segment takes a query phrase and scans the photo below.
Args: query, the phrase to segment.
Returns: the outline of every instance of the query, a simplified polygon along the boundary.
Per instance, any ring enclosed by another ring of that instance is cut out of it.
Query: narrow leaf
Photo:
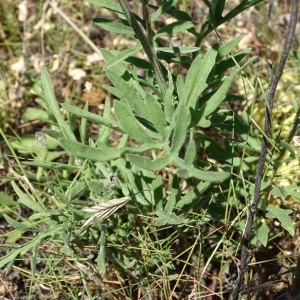
[[[107,31],[120,34],[124,34],[133,35],[134,33],[134,32],[131,27],[125,25],[118,22],[103,18],[94,18],[93,21],[96,25]]]
[[[168,87],[165,94],[164,101],[164,111],[165,117],[167,122],[170,123],[174,112],[174,106],[173,102],[174,98],[174,86],[172,76],[172,75],[168,70],[168,83],[169,81]]]
[[[19,199],[18,201],[29,208],[36,212],[45,213],[45,211],[43,207],[38,203],[20,190],[20,188],[18,187],[14,181],[11,182],[13,188],[17,195],[18,195]]]
[[[120,102],[115,102],[114,108],[116,116],[124,131],[132,138],[143,143],[152,143],[152,139],[149,136],[144,128],[142,128],[140,123],[138,122],[133,113],[127,106],[123,104],[119,101]]]
[[[141,155],[133,154],[127,154],[128,159],[133,163],[142,168],[147,170],[154,171],[158,171],[162,169],[169,164],[172,163],[173,158],[171,157],[173,156],[168,156],[160,157],[154,160],[148,159],[150,158],[139,156]]]
[[[84,145],[80,143],[71,141],[64,139],[59,139],[59,142],[64,149],[71,154],[76,156],[94,161],[107,161],[119,158],[122,154],[123,153],[123,149],[117,148],[112,148],[102,144],[99,146],[100,143],[98,143],[99,148],[94,148],[90,146]]]
[[[238,44],[243,38],[243,36],[239,36],[232,40],[228,43],[224,45],[222,45],[218,51],[218,58],[222,58],[230,53]]]
[[[186,205],[188,205],[192,203],[194,201],[199,201],[199,200],[201,196],[210,185],[210,182],[206,181],[202,181],[204,182],[201,182],[191,191],[187,194],[182,197],[177,203],[176,207],[180,208]]]
[[[199,51],[200,48],[198,47],[187,46],[183,46],[181,47],[157,47],[156,50],[159,51],[169,53],[185,54],[194,52]]]
[[[10,253],[0,258],[0,268],[1,268],[5,265],[14,261],[17,256],[22,253],[26,253],[27,252],[37,245],[44,239],[49,236],[52,235],[52,232],[46,231],[42,232],[41,232],[29,242],[24,244],[20,247],[15,248],[10,251]]]
[[[179,1],[177,0],[170,0],[166,1],[160,6],[159,7],[153,15],[151,16],[150,21],[152,23],[157,19],[164,13],[168,11],[172,6],[176,6],[174,5]]]
[[[105,259],[106,259],[105,253],[106,251],[106,241],[105,230],[102,230],[100,236],[99,243],[98,241],[99,249],[98,255],[96,259],[98,269],[100,272],[101,276],[104,276],[106,271]]]
[[[133,81],[129,82],[121,78],[119,74],[110,70],[106,70],[106,72],[107,76],[121,95],[120,99],[121,98],[123,98],[127,100],[128,106],[130,106],[132,111],[142,118],[148,119],[148,113],[144,106],[143,99],[144,101],[145,94],[144,96],[144,91],[140,91],[140,86],[137,86],[137,82],[134,88],[133,86],[134,82]],[[124,101],[123,104],[125,105]]]
[[[172,213],[176,203],[176,198],[174,194],[172,194],[170,198],[168,200],[165,206],[164,211],[164,212],[168,213]]]
[[[189,167],[187,168],[183,168],[179,169],[177,173],[179,177],[186,179],[191,178],[193,177],[203,181],[212,182],[221,182],[229,178],[231,173],[227,172],[223,172],[205,171],[199,170],[194,167]]]
[[[188,165],[192,165],[195,159],[196,155],[196,147],[195,143],[193,139],[191,139],[188,144],[187,148],[186,149],[184,160],[187,166]]]
[[[148,118],[158,132],[164,137],[168,136],[167,135],[168,128],[167,127],[166,118],[164,113],[158,100],[151,95],[152,94],[147,94],[145,102],[145,108],[144,108],[148,113]]]
[[[108,69],[122,62],[130,56],[135,53],[141,50],[143,48],[141,47],[131,47],[133,48],[129,48],[121,52],[108,61],[105,66],[104,69]]]
[[[77,116],[88,119],[89,120],[103,125],[116,130],[121,131],[122,131],[117,122],[109,118],[103,117],[87,111],[72,105],[68,104],[62,104],[62,107],[69,111]]]
[[[114,11],[118,13],[123,13],[123,12],[120,6],[116,2],[109,0],[87,0],[88,2],[97,6],[99,6],[107,9],[111,11]]]
[[[160,36],[165,35],[170,35],[178,33],[183,31],[194,27],[195,25],[193,22],[189,21],[177,21],[168,25],[157,31],[157,32],[154,37],[154,40]]]
[[[12,228],[13,228],[20,231],[26,231],[30,226],[30,222],[27,221],[23,222],[18,222],[7,215],[5,213],[3,216],[8,224],[12,226]]]
[[[63,118],[63,117],[60,111],[60,108],[56,99],[54,92],[49,74],[44,66],[43,68],[42,66],[41,73],[41,79],[44,95],[44,100],[45,100],[50,113],[54,116],[58,123],[62,131],[66,136],[67,137],[72,140],[76,140],[74,134]]]
[[[178,155],[179,152],[186,138],[187,133],[187,129],[189,125],[190,121],[190,115],[188,109],[187,111],[187,107],[182,104],[181,103],[177,109],[175,117],[175,126],[172,138],[171,150],[171,154]]]

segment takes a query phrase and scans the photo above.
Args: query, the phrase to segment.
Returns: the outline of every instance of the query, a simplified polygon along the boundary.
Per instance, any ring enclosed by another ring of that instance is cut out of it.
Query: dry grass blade
[[[100,205],[93,206],[89,208],[83,209],[83,211],[88,212],[93,212],[94,214],[83,224],[82,228],[86,228],[88,226],[92,223],[94,218],[98,218],[100,221],[105,219],[112,215],[114,212],[126,204],[132,198],[128,197],[124,197],[120,198],[112,199],[107,202],[99,204]]]

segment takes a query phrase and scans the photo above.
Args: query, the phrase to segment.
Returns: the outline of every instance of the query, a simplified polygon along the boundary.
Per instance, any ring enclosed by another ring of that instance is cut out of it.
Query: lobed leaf
[[[116,117],[121,125],[124,131],[132,138],[143,143],[152,143],[152,140],[145,130],[137,120],[131,109],[127,106],[125,105],[121,102],[115,102],[114,108]]]
[[[236,70],[235,70],[227,77],[219,88],[213,95],[200,109],[199,114],[201,117],[200,121],[199,121],[198,125],[202,127],[206,127],[210,125],[211,124],[207,122],[206,117],[216,110],[219,105],[223,102],[231,85],[237,74],[253,62],[256,58],[254,57],[255,58],[251,59],[240,68]]]
[[[182,101],[189,107],[195,109],[197,105],[197,101],[200,94],[206,89],[208,85],[207,81],[210,74],[215,65],[216,58],[218,53],[218,49],[217,44],[208,51],[204,57],[198,55],[192,64],[187,74],[183,89],[183,99],[179,99]]]
[[[293,212],[291,209],[283,209],[279,207],[276,207],[272,205],[268,205],[267,209],[268,213],[266,215],[267,218],[276,218],[281,222],[281,226],[287,231],[288,231],[291,236],[294,236],[295,232],[295,230],[292,219],[290,216]]]

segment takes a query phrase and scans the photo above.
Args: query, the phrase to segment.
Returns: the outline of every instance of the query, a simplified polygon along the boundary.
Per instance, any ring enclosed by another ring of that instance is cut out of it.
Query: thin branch
[[[261,187],[261,183],[269,144],[267,139],[263,138],[261,150],[256,176],[254,192],[254,195],[249,208],[249,213],[247,219],[246,227],[242,238],[241,249],[241,259],[238,279],[236,281],[236,285],[231,297],[232,300],[237,300],[239,296],[239,293],[244,281],[244,276],[248,263],[248,245],[250,240],[250,236],[259,201]],[[293,0],[292,3],[290,23],[283,50],[277,69],[273,77],[272,76],[268,91],[267,99],[268,103],[266,110],[266,115],[264,129],[267,137],[270,137],[271,133],[271,124],[275,94],[277,87],[279,81],[284,69],[288,55],[290,51],[293,40],[295,29],[297,22],[298,4],[298,0]]]

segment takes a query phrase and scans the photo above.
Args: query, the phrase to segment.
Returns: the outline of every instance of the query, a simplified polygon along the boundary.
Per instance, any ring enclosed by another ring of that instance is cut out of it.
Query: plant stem
[[[261,183],[263,175],[269,143],[267,138],[263,137],[260,157],[256,174],[255,186],[254,191],[254,195],[249,208],[249,213],[247,219],[246,227],[242,238],[241,249],[241,257],[239,273],[235,288],[231,296],[231,300],[237,300],[239,296],[239,293],[244,281],[244,276],[248,263],[248,245],[250,240],[250,236],[259,201],[261,187]],[[290,23],[282,54],[275,74],[272,76],[268,91],[267,100],[266,115],[264,129],[267,137],[270,137],[271,133],[271,126],[273,107],[276,89],[284,68],[292,44],[297,21],[298,5],[298,0],[293,0],[292,3]]]
[[[160,64],[159,60],[158,60],[154,50],[140,26],[136,20],[133,14],[130,10],[126,2],[126,0],[119,0],[119,3],[129,23],[138,39],[142,45],[145,52],[150,62],[153,67],[155,76],[159,86],[160,86],[161,92],[163,97],[165,93],[166,92],[167,86]],[[147,22],[147,20],[144,21]]]

